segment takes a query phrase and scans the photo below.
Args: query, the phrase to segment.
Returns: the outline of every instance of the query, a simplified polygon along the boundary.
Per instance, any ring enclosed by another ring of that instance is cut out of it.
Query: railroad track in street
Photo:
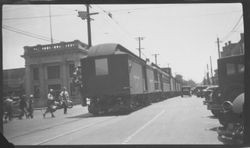
[[[109,121],[113,119],[115,119],[115,117],[111,117],[113,118],[107,118],[100,121],[99,121],[85,125],[85,126],[74,129],[60,134],[56,136],[43,140],[34,144],[31,145],[41,145],[46,143],[50,141],[52,141],[56,139],[61,137],[66,136],[79,131],[79,130],[83,130],[84,129],[89,128],[98,124],[101,124],[105,122]]]
[[[43,128],[39,128],[34,130],[19,134],[20,135],[14,135],[16,136],[9,137],[9,139],[13,139],[23,136],[35,133],[41,131],[47,130],[52,128],[55,127],[67,124],[69,124],[76,121],[83,120],[81,119],[76,119],[74,120],[63,122],[53,125]]]
[[[108,122],[111,122],[116,119],[121,119],[120,116],[114,116],[110,115],[106,116],[100,116],[96,117],[90,114],[89,113],[88,120],[83,120],[83,118],[67,121],[56,124],[43,128],[36,129],[31,131],[27,132],[17,135],[8,138],[9,141],[14,143],[18,145],[18,141],[24,141],[21,139],[26,139],[25,137],[29,138],[32,137],[36,136],[47,135],[47,133],[49,133],[48,136],[41,138],[43,139],[37,140],[30,140],[35,143],[31,143],[28,145],[41,145],[46,143],[57,139],[64,136],[67,136],[74,133],[87,128],[91,128],[91,127],[104,124]],[[63,130],[60,129],[65,129]],[[58,132],[56,133],[53,132]]]

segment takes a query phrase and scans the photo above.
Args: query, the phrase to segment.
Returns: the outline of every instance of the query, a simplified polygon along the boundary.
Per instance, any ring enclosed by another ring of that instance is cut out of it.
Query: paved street
[[[58,110],[55,114],[57,118],[51,118],[49,114],[43,119],[41,110],[36,110],[34,119],[25,119],[21,120],[15,119],[8,123],[4,124],[4,135],[9,141],[16,145],[61,145],[65,144],[69,145],[74,144],[151,144],[223,144],[217,138],[216,128],[220,126],[218,120],[214,118],[202,103],[203,99],[194,96],[190,97],[177,97],[153,104],[149,106],[136,111],[128,115],[115,115],[93,116],[87,112],[87,108],[80,105],[75,106],[71,109],[69,109],[67,115],[63,115],[63,110]]]

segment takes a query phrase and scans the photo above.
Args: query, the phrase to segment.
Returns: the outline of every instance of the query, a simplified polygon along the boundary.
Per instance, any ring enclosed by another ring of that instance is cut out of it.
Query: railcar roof
[[[101,44],[93,46],[89,48],[88,55],[89,57],[100,56],[104,55],[121,54],[134,54],[130,52],[130,51],[119,44],[113,43],[107,43],[105,44]]]

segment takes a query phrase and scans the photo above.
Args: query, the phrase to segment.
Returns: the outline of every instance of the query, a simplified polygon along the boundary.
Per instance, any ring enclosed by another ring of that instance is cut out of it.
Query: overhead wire
[[[129,33],[122,28],[118,23],[119,22],[117,22],[112,18],[108,15],[108,12],[104,10],[100,7],[98,6],[98,9],[101,10],[101,11],[103,15],[103,16],[107,16],[108,17],[103,17],[105,21],[106,20],[109,24],[113,24],[112,25],[117,27],[121,29],[119,30],[122,31],[126,36],[129,40],[133,40],[132,39]],[[97,10],[96,8],[92,7],[93,8]],[[95,5],[96,6],[97,8],[97,5]],[[108,18],[110,19],[107,19]],[[112,22],[114,23],[111,23]]]
[[[128,39],[135,41],[134,39],[136,38],[132,37],[132,35],[122,27],[121,26],[114,18],[109,16],[109,12],[108,12],[100,7],[101,6],[94,5],[96,6],[107,16],[109,17],[107,18],[111,18],[109,20],[113,21],[113,23],[117,25],[120,29],[122,31],[127,35]],[[148,58],[144,52],[142,50],[141,53],[146,57],[144,58]]]
[[[239,19],[238,19],[236,23],[228,34],[224,36],[221,40],[223,43],[228,37],[232,36],[231,35],[239,24],[242,18],[243,18],[243,14],[242,14]]]
[[[130,38],[131,36],[131,34],[120,25],[119,24],[114,18],[109,16],[109,13],[100,7],[101,6],[95,5],[97,7],[104,13],[108,16],[109,19],[115,23],[115,24],[119,26],[122,31],[126,33]]]
[[[47,15],[45,16],[39,16],[27,17],[23,17],[9,18],[1,18],[6,21],[7,20],[16,20],[31,19],[46,18],[47,18],[51,16]],[[63,16],[76,15],[74,14],[60,14],[56,15],[51,15],[52,18],[53,17],[58,17]]]
[[[49,41],[50,43],[50,38],[46,36],[36,34],[21,30],[10,26],[5,25],[1,26],[3,27],[3,29],[11,31],[17,33],[28,36],[34,38],[46,41]],[[59,40],[52,38],[55,40],[59,42],[61,42]]]

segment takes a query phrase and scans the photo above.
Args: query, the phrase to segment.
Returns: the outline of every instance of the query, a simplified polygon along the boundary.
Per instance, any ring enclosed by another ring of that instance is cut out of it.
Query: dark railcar
[[[145,61],[138,57],[127,49],[122,46],[118,44],[103,44],[94,46],[89,49],[88,57],[81,60],[82,78],[83,86],[82,91],[85,98],[88,98],[88,108],[90,113],[97,114],[105,112],[118,111],[130,111],[138,107],[148,105],[152,102],[159,101],[171,97],[171,91],[176,93],[177,89],[176,86],[179,85],[175,80],[170,77],[167,73],[163,72],[158,66],[153,64],[149,65]],[[172,84],[170,84],[171,80],[173,81]]]
[[[102,44],[90,48],[88,58],[82,59],[81,63],[82,67],[82,80],[84,85],[82,90],[85,97],[90,98],[89,112],[96,114],[100,112],[107,112],[121,110],[128,110],[128,111],[132,108],[141,104],[147,104],[148,102],[147,97],[144,95],[147,94],[147,88],[145,62],[137,57],[132,53],[120,45],[118,44]]]

